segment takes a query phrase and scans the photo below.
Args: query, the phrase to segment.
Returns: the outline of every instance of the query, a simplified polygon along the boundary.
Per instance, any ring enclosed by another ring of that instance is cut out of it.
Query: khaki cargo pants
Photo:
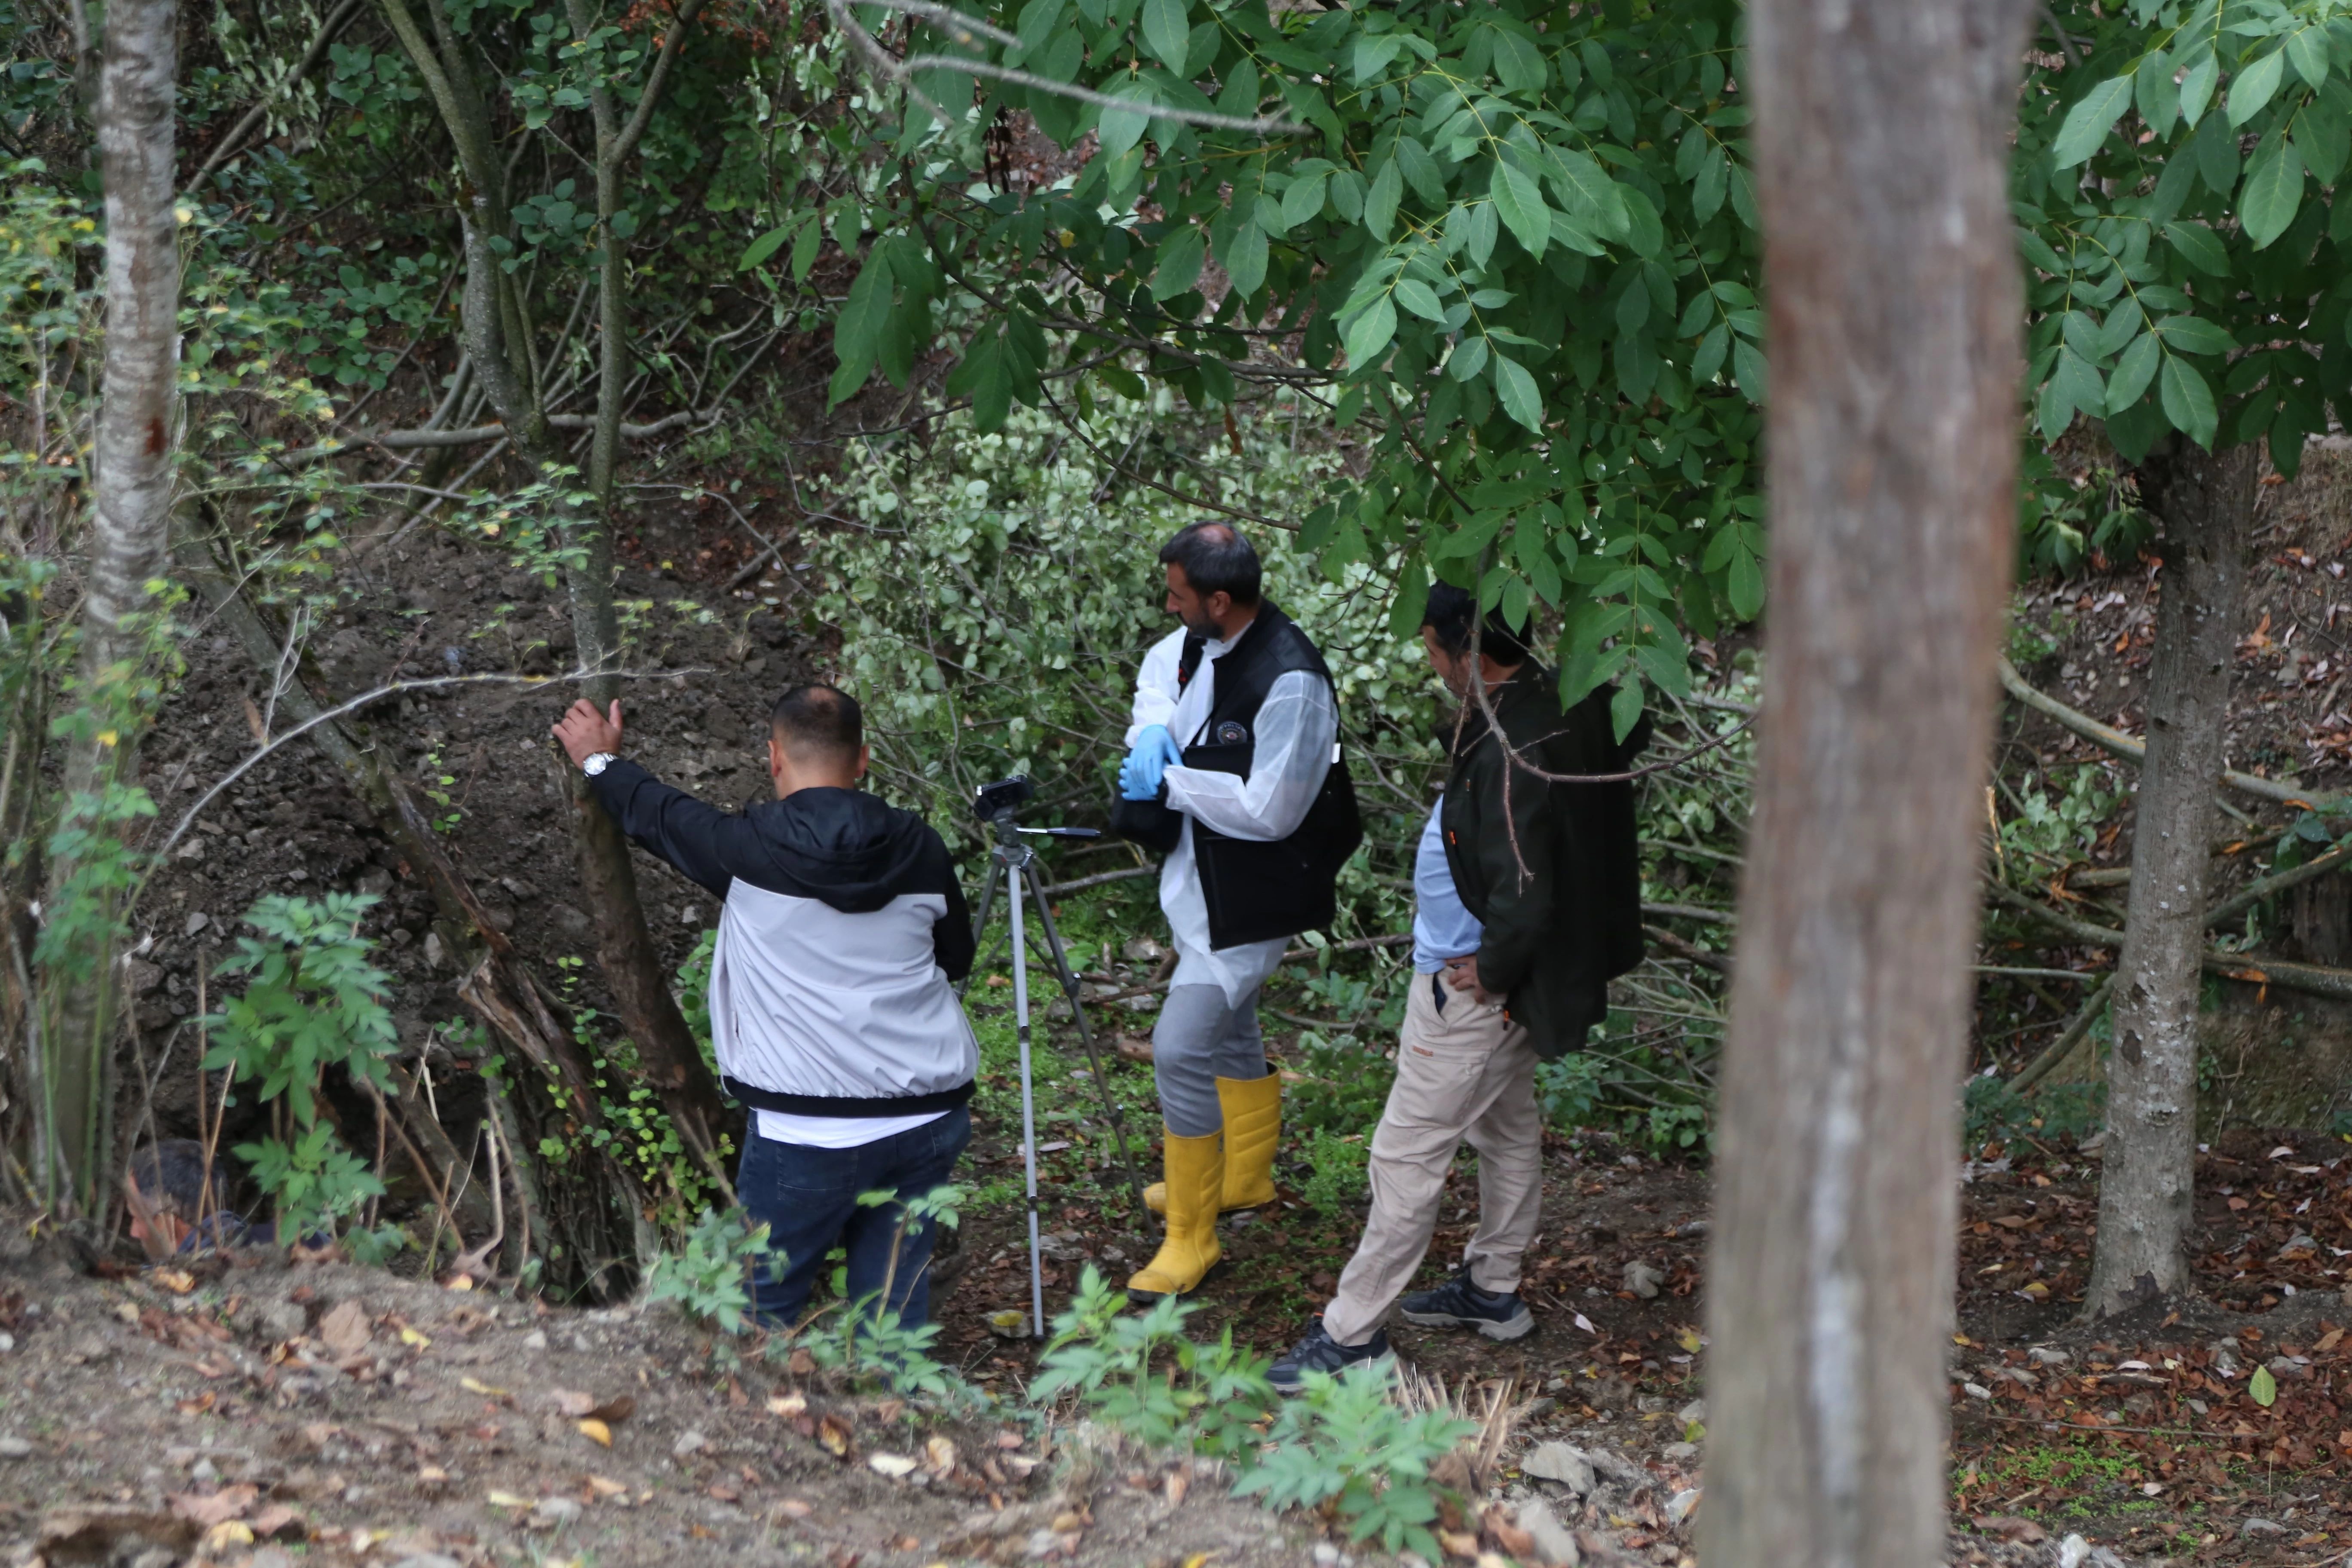
[[[1442,976],[1415,975],[1401,1037],[1396,1078],[1370,1148],[1370,1212],[1365,1233],[1324,1316],[1325,1331],[1340,1344],[1361,1344],[1378,1327],[1422,1263],[1437,1223],[1446,1173],[1464,1141],[1478,1153],[1480,1224],[1465,1254],[1475,1285],[1495,1293],[1517,1289],[1522,1255],[1535,1239],[1540,1215],[1541,1119],[1532,1083],[1536,1057],[1526,1030],[1507,1019],[1499,1004],[1481,1004],[1469,993],[1445,989],[1438,1005]]]

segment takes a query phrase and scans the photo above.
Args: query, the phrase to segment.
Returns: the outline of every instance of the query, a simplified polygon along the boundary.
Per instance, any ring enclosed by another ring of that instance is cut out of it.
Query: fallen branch
[[[2073,1019],[2054,1042],[2011,1079],[2009,1087],[2017,1093],[2026,1093],[2072,1054],[2080,1041],[2088,1034],[2106,1005],[2113,984],[2113,974],[2109,973],[2085,998]]]
[[[2146,742],[2073,708],[2031,686],[2005,657],[1997,662],[2003,689],[2020,703],[2042,714],[2120,759],[2139,764],[2145,761]],[[2342,804],[2342,796],[2320,795],[2297,789],[2275,781],[2225,769],[2220,781],[2240,792],[2279,804],[2301,806],[2312,810]]]
[[[2255,955],[2207,948],[2201,958],[2204,972],[2257,985],[2276,985],[2311,994],[2352,1001],[2352,970],[2264,959]],[[2043,906],[2028,897],[1998,883],[1987,882],[1987,889],[1996,901],[2037,920],[2073,941],[2092,945],[2120,948],[2125,941],[2124,932],[2071,918]]]

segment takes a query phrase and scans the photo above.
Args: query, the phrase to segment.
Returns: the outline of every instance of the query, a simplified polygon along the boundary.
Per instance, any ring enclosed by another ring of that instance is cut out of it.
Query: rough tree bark
[[[110,1049],[116,1010],[116,892],[109,877],[89,875],[90,856],[116,836],[107,796],[137,778],[137,742],[152,704],[147,655],[154,595],[168,546],[177,426],[176,347],[179,294],[173,126],[177,10],[175,0],[115,0],[106,8],[97,123],[106,219],[106,345],[92,473],[95,497],[80,619],[79,679],[64,765],[65,826],[92,828],[98,841],[78,846],[69,830],[50,867],[47,916],[55,942],[44,963],[51,995],[42,1165],[38,1177],[52,1202],[89,1213],[104,1203]]]
[[[1749,37],[1770,350],[1768,490],[1772,519],[1769,647],[1751,851],[1743,882],[1709,1281],[1711,1418],[1702,1559],[1748,1568],[1925,1568],[1943,1558],[1948,1328],[1951,1318],[1958,1084],[1977,930],[1980,814],[2013,522],[2022,296],[2007,206],[2007,142],[2027,8],[2017,0],[1757,0]]]
[[[2259,447],[2242,444],[2211,455],[2177,435],[2141,464],[2137,476],[2143,504],[2158,523],[2162,586],[2149,680],[2146,755],[2136,801],[2133,868],[2115,993],[2108,1105],[2096,1248],[2085,1312],[2099,1318],[2184,1289],[2189,1280],[2185,1244],[2193,1185],[2198,1003],[2210,874],[2210,839],[2218,826],[2211,781],[2223,768],[2229,687],[2250,531],[2261,466]]]
[[[428,87],[472,189],[469,209],[461,213],[467,270],[461,298],[461,332],[469,361],[516,449],[537,473],[564,460],[530,362],[527,311],[512,279],[499,265],[488,242],[507,231],[508,206],[488,115],[462,43],[448,26],[439,0],[423,0],[434,34],[429,40],[404,0],[387,0],[387,16]],[[583,900],[596,925],[599,965],[624,1030],[636,1046],[643,1071],[689,1148],[709,1157],[728,1122],[721,1096],[678,1007],[643,912],[629,845],[579,778],[566,770]],[[600,214],[605,216],[602,382],[592,465],[604,487],[596,518],[572,530],[582,558],[565,573],[577,659],[588,672],[609,670],[618,662],[619,638],[609,506],[613,458],[603,424],[609,411],[612,440],[618,441],[625,302],[609,223],[618,206],[617,171],[633,148],[699,0],[691,0],[673,26],[643,101],[625,130],[614,131],[609,173],[604,157],[612,107],[607,97],[598,117]],[[604,706],[618,697],[618,679],[599,673],[583,684],[582,696]]]

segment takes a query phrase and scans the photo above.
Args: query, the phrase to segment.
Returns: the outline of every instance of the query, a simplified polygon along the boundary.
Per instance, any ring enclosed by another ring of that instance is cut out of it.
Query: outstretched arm
[[[625,739],[619,702],[602,712],[586,700],[576,701],[552,730],[575,765],[602,752],[616,758],[587,783],[591,793],[630,838],[716,896],[724,900],[735,873],[730,865],[730,849],[750,847],[733,842],[751,830],[743,820],[661,782],[638,764],[617,756]]]

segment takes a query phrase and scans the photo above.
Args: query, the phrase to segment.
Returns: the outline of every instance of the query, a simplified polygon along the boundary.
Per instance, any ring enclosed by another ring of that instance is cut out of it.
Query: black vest
[[[1193,849],[1203,889],[1213,948],[1217,950],[1328,927],[1336,916],[1336,876],[1363,838],[1360,816],[1344,758],[1333,762],[1304,821],[1287,838],[1271,842],[1237,840],[1194,822]],[[1237,647],[1215,661],[1215,694],[1209,716],[1193,736],[1179,738],[1185,767],[1249,776],[1255,752],[1256,715],[1276,679],[1289,672],[1310,671],[1330,688],[1332,679],[1318,650],[1289,617],[1265,601]],[[1177,814],[1153,803],[1120,802],[1113,828],[1163,852],[1173,849],[1181,825]],[[1180,657],[1179,688],[1188,685],[1204,659],[1205,639],[1188,634]]]

